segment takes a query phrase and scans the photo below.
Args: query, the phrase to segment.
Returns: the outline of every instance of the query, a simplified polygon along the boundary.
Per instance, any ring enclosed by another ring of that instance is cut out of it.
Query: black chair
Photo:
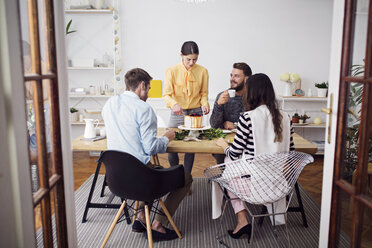
[[[109,230],[101,247],[104,247],[108,240],[126,205],[127,200],[141,201],[145,202],[145,211],[146,223],[149,246],[151,248],[153,247],[150,216],[149,211],[149,207],[153,202],[157,200],[161,206],[170,223],[180,239],[183,238],[160,197],[176,189],[184,186],[185,182],[184,173],[184,169],[182,165],[173,166],[169,168],[153,169],[145,165],[135,157],[127,153],[118,151],[108,150],[101,154],[99,161],[104,163],[106,168],[106,181],[109,188],[112,193],[120,198],[124,199],[118,212]],[[135,206],[138,206],[137,201]]]

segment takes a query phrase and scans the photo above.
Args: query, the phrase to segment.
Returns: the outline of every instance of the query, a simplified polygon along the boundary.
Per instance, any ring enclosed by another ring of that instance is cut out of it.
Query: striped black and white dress
[[[232,160],[236,160],[242,157],[243,152],[246,157],[250,157],[255,155],[254,146],[254,142],[252,130],[252,123],[249,114],[246,112],[240,116],[237,128],[237,132],[234,138],[232,145],[227,147],[224,152],[225,152],[226,156]],[[292,151],[294,150],[293,134],[294,132],[291,121],[290,132],[291,133],[290,140],[290,146],[289,150]]]

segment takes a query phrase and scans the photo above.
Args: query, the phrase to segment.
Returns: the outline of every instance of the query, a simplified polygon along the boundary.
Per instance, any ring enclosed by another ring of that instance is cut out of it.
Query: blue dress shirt
[[[102,111],[102,115],[105,123],[107,139],[107,148],[111,150],[117,150],[129,153],[134,156],[145,164],[149,162],[152,155],[159,153],[165,153],[169,141],[167,137],[157,138],[157,118],[155,113],[151,106],[139,98],[138,95],[130,91],[126,91],[120,95],[111,97],[106,103]]]

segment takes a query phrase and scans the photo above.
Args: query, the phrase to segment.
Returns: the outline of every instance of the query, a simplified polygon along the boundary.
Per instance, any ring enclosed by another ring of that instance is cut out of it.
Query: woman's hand
[[[179,104],[175,104],[172,108],[173,113],[177,115],[183,115],[184,113],[182,109]]]
[[[229,146],[227,142],[226,142],[224,138],[220,138],[216,141],[216,145],[217,145],[223,148],[223,150],[225,150],[227,146],[228,147]]]
[[[205,115],[207,115],[210,111],[209,107],[207,106],[202,106],[202,110]]]

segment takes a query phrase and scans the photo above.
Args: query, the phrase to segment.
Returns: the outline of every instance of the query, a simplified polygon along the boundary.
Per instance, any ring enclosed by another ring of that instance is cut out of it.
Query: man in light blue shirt
[[[175,138],[175,132],[172,130],[167,131],[163,137],[157,138],[157,117],[150,105],[146,103],[150,86],[151,76],[145,71],[139,68],[135,68],[127,72],[125,76],[126,91],[120,95],[114,96],[108,100],[103,108],[102,113],[106,128],[107,142],[107,148],[110,150],[119,150],[133,155],[145,165],[152,166],[150,162],[151,155],[159,153],[165,153],[168,143]],[[165,228],[168,223],[167,217],[157,213],[152,224],[153,240],[168,240],[178,238],[176,231]],[[185,172],[185,186],[169,193],[165,202],[167,208],[171,215],[173,215],[181,201],[189,190],[192,182],[192,178],[190,174]],[[138,219],[133,223],[132,230],[136,232],[145,232],[145,217],[142,210],[137,215]]]

